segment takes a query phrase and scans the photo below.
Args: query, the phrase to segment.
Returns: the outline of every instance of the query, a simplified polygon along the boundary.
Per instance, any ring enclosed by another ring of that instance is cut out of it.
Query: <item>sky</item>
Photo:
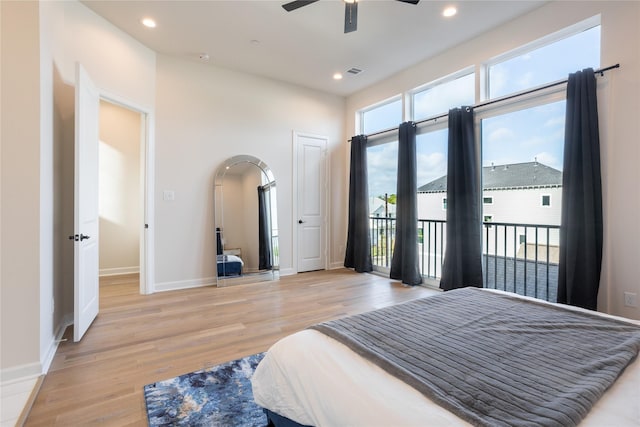
[[[562,171],[564,130],[565,100],[483,119],[481,123],[482,166],[498,165],[537,161]],[[495,98],[566,78],[569,73],[588,67],[600,68],[600,30],[598,26],[570,37],[503,61],[489,67],[490,99]],[[475,94],[473,73],[427,90],[414,96],[414,121],[444,113],[451,107],[474,104]],[[446,174],[447,152],[447,129],[417,135],[417,151],[418,187]],[[397,142],[368,147],[369,195],[396,194],[397,158]],[[367,112],[364,118],[366,134],[397,126],[402,120],[402,104],[399,100],[383,108]]]

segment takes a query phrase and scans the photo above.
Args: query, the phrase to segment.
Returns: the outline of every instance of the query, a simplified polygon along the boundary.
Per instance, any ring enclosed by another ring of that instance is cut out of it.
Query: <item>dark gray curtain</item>
[[[220,228],[218,227],[216,227],[216,239],[217,251],[217,255],[222,255],[223,253],[223,248],[221,234],[222,233]]]
[[[259,270],[272,270],[271,244],[271,237],[269,219],[269,211],[268,213],[269,206],[266,199],[266,193],[264,187],[258,185],[257,189],[258,193],[258,216],[259,228],[258,232],[259,250]]]
[[[441,277],[440,288],[447,290],[470,286],[483,287],[482,262],[482,228],[480,199],[481,195],[481,181],[479,159],[475,138],[473,109],[469,107],[450,109],[448,116],[448,151],[446,248]]]
[[[569,75],[567,89],[563,178],[558,289],[558,302],[565,303],[589,309],[596,310],[601,269],[603,236],[603,224],[600,155],[598,118],[596,92],[596,80],[593,69],[589,68]]]
[[[358,272],[372,272],[372,262],[370,248],[368,190],[367,157],[366,149],[367,137],[362,135],[352,137],[351,142],[349,197],[348,231],[344,267],[353,268]]]
[[[417,177],[416,154],[416,127],[414,122],[404,122],[399,127],[398,155],[397,199],[396,203],[396,236],[390,270],[390,277],[409,285],[417,285],[422,283],[422,277],[419,270],[417,240]]]

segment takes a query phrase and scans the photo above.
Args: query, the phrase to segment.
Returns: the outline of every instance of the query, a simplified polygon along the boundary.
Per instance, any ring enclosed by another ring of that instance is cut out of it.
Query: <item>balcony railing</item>
[[[550,225],[484,222],[483,245],[483,265],[484,287],[498,289],[555,302],[557,293],[559,230],[560,226]],[[420,270],[423,277],[436,280],[440,279],[446,246],[446,220],[437,220],[419,219],[418,224],[418,233],[417,240]],[[370,217],[371,252],[373,264],[376,269],[386,271],[390,267],[396,231],[396,219],[387,217]]]

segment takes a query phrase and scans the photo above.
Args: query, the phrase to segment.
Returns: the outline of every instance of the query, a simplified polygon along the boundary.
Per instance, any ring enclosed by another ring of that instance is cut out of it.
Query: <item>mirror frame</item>
[[[224,206],[223,187],[225,175],[229,169],[236,165],[243,163],[249,163],[259,168],[260,170],[269,180],[275,186],[277,185],[273,173],[266,163],[256,157],[249,155],[236,155],[226,160],[217,168],[214,179],[214,240],[217,239],[217,227],[224,231]],[[228,286],[236,284],[253,283],[257,282],[277,280],[279,277],[279,265],[276,264],[274,255],[272,252],[273,265],[271,270],[249,274],[245,276],[237,277],[221,277],[218,275],[217,264],[215,269],[216,279],[216,283],[218,287]],[[271,200],[272,205],[274,202],[277,210],[277,200]],[[217,245],[216,250],[217,255]]]

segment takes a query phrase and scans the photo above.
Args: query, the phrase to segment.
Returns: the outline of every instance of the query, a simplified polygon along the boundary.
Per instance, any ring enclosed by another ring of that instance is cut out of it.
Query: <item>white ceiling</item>
[[[160,53],[200,62],[199,55],[206,52],[210,57],[209,64],[260,75],[335,94],[346,96],[388,77],[406,68],[542,5],[545,1],[512,1],[454,0],[450,2],[426,0],[414,5],[392,0],[360,0],[358,7],[358,31],[344,35],[344,3],[340,0],[322,0],[288,13],[280,6],[290,0],[185,1],[181,0],[149,1],[106,1],[84,0],[85,5],[148,47]],[[456,5],[459,13],[452,18],[442,18],[442,10],[449,5]],[[156,19],[156,29],[144,28],[139,21],[146,16]],[[353,66],[364,71],[356,76],[345,72]],[[332,77],[337,71],[344,74],[343,80],[335,81]]]

